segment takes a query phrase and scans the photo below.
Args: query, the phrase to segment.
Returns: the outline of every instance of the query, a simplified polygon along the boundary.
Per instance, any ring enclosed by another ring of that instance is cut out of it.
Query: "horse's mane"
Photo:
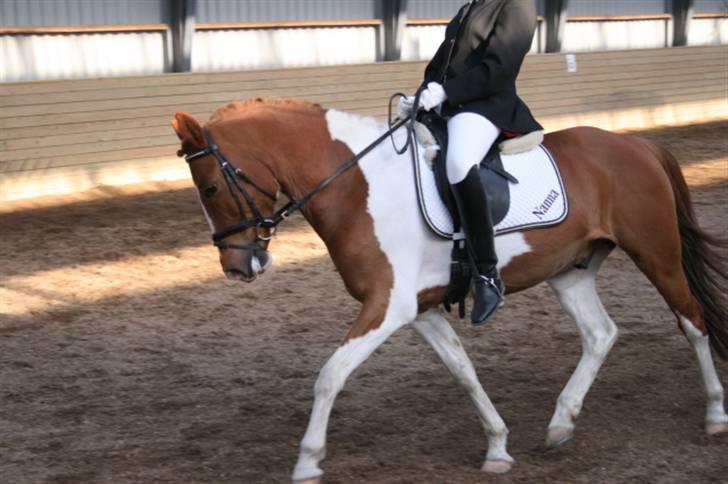
[[[215,124],[228,118],[257,112],[261,110],[271,108],[289,111],[307,112],[315,114],[321,114],[324,110],[320,105],[315,103],[293,99],[254,98],[243,101],[235,101],[219,108],[213,113],[208,121],[208,124]]]

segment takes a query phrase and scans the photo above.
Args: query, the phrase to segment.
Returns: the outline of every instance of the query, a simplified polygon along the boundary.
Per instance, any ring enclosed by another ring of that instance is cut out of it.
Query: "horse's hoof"
[[[505,460],[486,460],[481,469],[481,471],[488,473],[497,474],[503,474],[508,472],[511,470],[513,463]]]
[[[714,423],[706,423],[706,430],[707,434],[712,435],[716,435],[726,433],[728,433],[728,422],[718,422]]]
[[[570,440],[573,436],[573,428],[561,427],[554,427],[548,429],[545,445],[549,448],[554,448],[563,444]]]
[[[311,478],[303,480],[295,480],[294,479],[293,484],[322,484],[322,481],[323,482],[321,477],[313,477],[315,478]]]

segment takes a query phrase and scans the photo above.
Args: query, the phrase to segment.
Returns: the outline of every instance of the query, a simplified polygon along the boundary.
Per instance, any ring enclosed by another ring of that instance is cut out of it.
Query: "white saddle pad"
[[[495,226],[496,235],[533,228],[554,225],[564,220],[568,214],[568,202],[565,189],[558,167],[549,152],[542,144],[527,152],[509,155],[501,154],[504,169],[518,180],[518,184],[509,183],[510,193],[510,206],[505,218]],[[442,237],[451,238],[453,234],[453,222],[450,214],[440,197],[436,187],[434,173],[428,162],[421,158],[415,171],[418,183],[418,191],[421,209],[425,219],[433,231]]]

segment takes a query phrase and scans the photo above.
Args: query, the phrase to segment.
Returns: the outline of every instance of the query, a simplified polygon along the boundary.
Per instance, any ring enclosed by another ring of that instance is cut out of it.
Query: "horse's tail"
[[[712,236],[701,229],[697,222],[687,184],[676,159],[666,148],[652,144],[670,180],[675,198],[682,253],[682,264],[691,292],[702,307],[704,320],[711,344],[717,355],[723,359],[728,361],[728,303],[725,284],[728,279],[728,274],[725,269],[726,257],[715,249],[728,248],[728,240]]]

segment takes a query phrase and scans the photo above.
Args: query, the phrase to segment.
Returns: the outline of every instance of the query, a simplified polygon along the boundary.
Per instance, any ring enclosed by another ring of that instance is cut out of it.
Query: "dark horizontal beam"
[[[380,19],[351,19],[349,20],[325,20],[303,21],[285,21],[263,22],[240,22],[218,23],[200,23],[196,25],[196,30],[226,30],[265,29],[290,28],[315,28],[338,27],[379,27],[384,22]]]
[[[0,27],[0,35],[42,35],[65,34],[102,33],[152,32],[165,32],[168,28],[168,24],[132,24],[128,25],[87,25],[65,26],[35,26],[13,27]]]

